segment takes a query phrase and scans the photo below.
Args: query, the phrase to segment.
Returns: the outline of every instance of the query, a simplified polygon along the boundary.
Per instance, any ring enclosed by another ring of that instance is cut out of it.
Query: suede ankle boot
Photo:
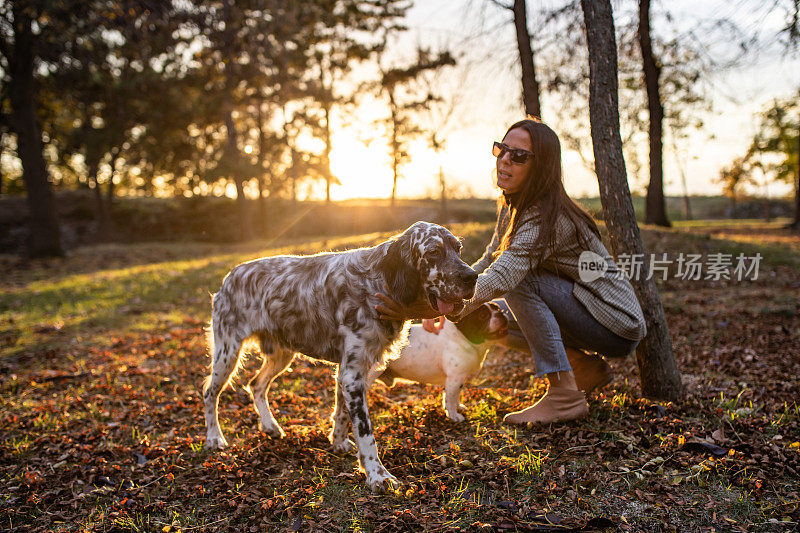
[[[536,404],[523,410],[507,414],[504,419],[504,423],[515,424],[524,424],[528,423],[541,424],[580,419],[588,415],[588,406],[584,393],[580,390],[574,390],[563,387],[555,387],[551,386],[546,393]]]

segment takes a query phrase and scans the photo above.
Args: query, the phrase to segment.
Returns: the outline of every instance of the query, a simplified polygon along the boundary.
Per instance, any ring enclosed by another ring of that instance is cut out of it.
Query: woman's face
[[[496,161],[497,183],[498,187],[508,194],[512,194],[520,191],[527,179],[533,162],[533,158],[529,158],[527,162],[523,164],[518,164],[512,163],[508,152],[504,152]],[[532,142],[530,136],[527,131],[521,128],[515,128],[508,132],[502,142],[511,148],[519,148],[532,151]]]

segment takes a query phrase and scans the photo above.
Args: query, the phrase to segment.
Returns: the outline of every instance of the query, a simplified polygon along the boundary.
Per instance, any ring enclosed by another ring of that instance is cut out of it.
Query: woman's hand
[[[438,317],[441,313],[437,310],[432,308],[427,301],[417,301],[408,306],[405,306],[383,293],[378,293],[374,295],[384,303],[374,307],[380,314],[379,318],[396,321],[402,321],[414,318],[430,319]],[[389,293],[388,287],[384,285],[385,292]]]
[[[448,320],[443,316],[438,317],[438,323],[436,318],[432,319],[422,319],[422,327],[427,331],[438,335],[443,328],[446,320]]]

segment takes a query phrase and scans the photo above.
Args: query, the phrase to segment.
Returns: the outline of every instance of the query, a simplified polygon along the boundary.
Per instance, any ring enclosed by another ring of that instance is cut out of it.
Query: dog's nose
[[[479,275],[474,271],[474,270],[470,269],[461,273],[461,281],[466,285],[471,286],[475,284]]]

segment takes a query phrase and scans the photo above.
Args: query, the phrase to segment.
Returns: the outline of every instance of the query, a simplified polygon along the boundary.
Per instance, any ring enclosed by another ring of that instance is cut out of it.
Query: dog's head
[[[461,243],[455,236],[442,226],[425,222],[417,222],[391,241],[386,254],[379,264],[379,268],[384,272],[393,297],[406,306],[421,297],[426,298],[431,307],[438,310],[442,315],[460,311],[463,307],[463,301],[473,296],[477,275],[460,257]]]
[[[469,314],[460,319],[455,325],[464,336],[473,344],[481,344],[487,342],[498,340],[508,335],[508,319],[497,304],[492,302],[488,302],[483,304]]]

